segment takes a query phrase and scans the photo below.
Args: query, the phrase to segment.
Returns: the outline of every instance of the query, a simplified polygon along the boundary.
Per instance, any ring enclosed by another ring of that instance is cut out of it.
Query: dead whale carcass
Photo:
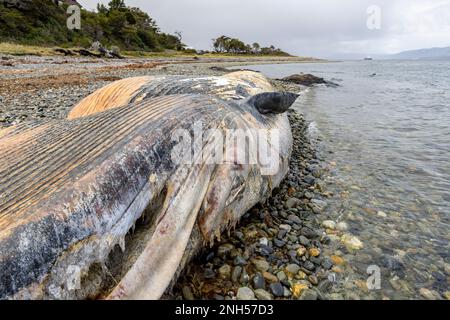
[[[67,120],[28,123],[0,131],[0,294],[1,298],[30,299],[77,299],[98,297],[99,292],[112,299],[156,299],[161,296],[174,276],[200,245],[210,242],[224,229],[233,225],[246,211],[269,195],[272,189],[279,184],[287,172],[292,143],[290,127],[284,111],[294,102],[296,95],[274,93],[268,81],[257,73],[240,72],[221,77],[196,78],[172,77],[147,77],[121,80],[94,93],[75,106]],[[237,161],[235,155],[262,138],[267,147],[266,164],[256,155],[257,162]],[[176,139],[184,131],[183,139],[196,134],[192,124],[203,123],[201,138],[189,144],[198,148],[186,153],[185,144]],[[228,132],[250,132],[243,143],[235,143],[235,135],[228,144]],[[273,129],[279,130],[276,144],[268,133]],[[269,108],[272,103],[274,113],[261,114],[258,110]],[[219,162],[215,157],[221,150],[224,156]],[[135,233],[131,232],[137,222],[139,226]],[[220,144],[221,132],[226,142]],[[272,170],[264,173],[266,165]]]

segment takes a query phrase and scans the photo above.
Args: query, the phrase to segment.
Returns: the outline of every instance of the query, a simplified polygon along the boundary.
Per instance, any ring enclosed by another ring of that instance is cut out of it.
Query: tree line
[[[81,9],[81,30],[71,30],[66,27],[67,13],[67,4],[57,5],[51,0],[32,0],[26,8],[9,6],[0,4],[0,41],[5,41],[24,44],[41,45],[76,46],[86,47],[96,41],[100,41],[103,45],[114,46],[127,50],[159,51],[168,49],[175,50],[182,50],[181,34],[170,34],[161,32],[156,23],[149,15],[138,8],[128,7],[123,0],[112,0],[106,5],[98,5],[97,12]]]
[[[272,45],[267,47],[263,47],[258,43],[256,42],[250,45],[243,42],[242,40],[223,35],[213,40],[213,47],[215,52],[220,53],[244,54],[265,55],[274,55],[289,56],[289,54],[276,47]]]
[[[189,53],[198,54],[206,53],[209,51],[198,51],[194,49],[187,49],[182,42],[181,31],[170,34],[162,32],[155,21],[145,12],[138,8],[127,6],[124,0],[112,0],[106,5],[98,4],[96,12],[81,9],[81,30],[70,30],[66,24],[68,16],[67,11],[68,1],[40,0],[25,1],[23,6],[11,6],[11,0],[5,1],[0,0],[0,42],[10,42],[22,44],[68,47],[88,47],[93,43],[98,41],[105,46],[131,51],[149,51],[184,50]],[[288,56],[289,54],[273,46],[264,47],[256,42],[250,45],[238,39],[223,35],[213,40],[214,53],[266,55],[273,55]],[[54,3],[62,3],[60,6]]]

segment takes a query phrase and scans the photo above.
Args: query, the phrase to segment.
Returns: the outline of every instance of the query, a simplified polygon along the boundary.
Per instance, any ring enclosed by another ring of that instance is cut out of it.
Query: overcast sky
[[[428,47],[450,46],[450,0],[275,0],[125,0],[127,5],[139,7],[150,14],[164,32],[182,31],[184,43],[198,49],[211,49],[211,39],[223,34],[241,39],[249,43],[258,42],[262,45],[274,45],[293,54],[307,56],[328,57],[337,56],[342,53],[381,54]],[[376,13],[367,14],[367,9],[374,5],[380,8],[381,28],[377,29]],[[108,0],[79,0],[81,4],[88,8],[94,9],[97,2],[108,3]],[[367,27],[368,18],[372,28]]]

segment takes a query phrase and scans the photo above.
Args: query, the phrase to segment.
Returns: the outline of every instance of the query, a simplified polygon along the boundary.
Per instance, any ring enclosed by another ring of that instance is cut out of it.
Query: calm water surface
[[[304,92],[295,107],[304,114],[322,140],[320,145],[333,169],[329,178],[329,188],[335,195],[328,200],[327,217],[338,222],[343,221],[349,225],[349,231],[363,242],[364,248],[354,253],[337,251],[347,262],[341,281],[341,292],[336,293],[336,298],[385,298],[398,299],[423,297],[427,294],[425,288],[443,297],[449,291],[450,273],[450,61],[360,61],[318,64],[259,65],[247,67],[262,72],[268,76],[277,78],[296,73],[311,73],[339,84],[338,88],[320,86]],[[381,290],[367,290],[364,284],[368,265],[378,265],[381,270]]]

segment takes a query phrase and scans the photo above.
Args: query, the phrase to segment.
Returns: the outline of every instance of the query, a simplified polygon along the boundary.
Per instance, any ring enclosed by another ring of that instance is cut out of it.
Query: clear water
[[[350,227],[349,231],[363,242],[364,248],[354,254],[340,252],[348,263],[344,274],[343,297],[380,298],[402,299],[425,297],[424,289],[433,290],[442,297],[449,291],[450,277],[450,74],[450,61],[356,61],[319,64],[259,65],[247,67],[262,72],[270,77],[277,78],[297,73],[311,73],[339,84],[338,88],[320,86],[303,93],[296,106],[319,130],[327,154],[326,158],[333,168],[329,179],[334,196],[328,200],[329,204],[326,214],[335,221],[345,221]],[[360,282],[368,277],[366,273],[368,264],[381,267],[381,290],[368,290]]]

